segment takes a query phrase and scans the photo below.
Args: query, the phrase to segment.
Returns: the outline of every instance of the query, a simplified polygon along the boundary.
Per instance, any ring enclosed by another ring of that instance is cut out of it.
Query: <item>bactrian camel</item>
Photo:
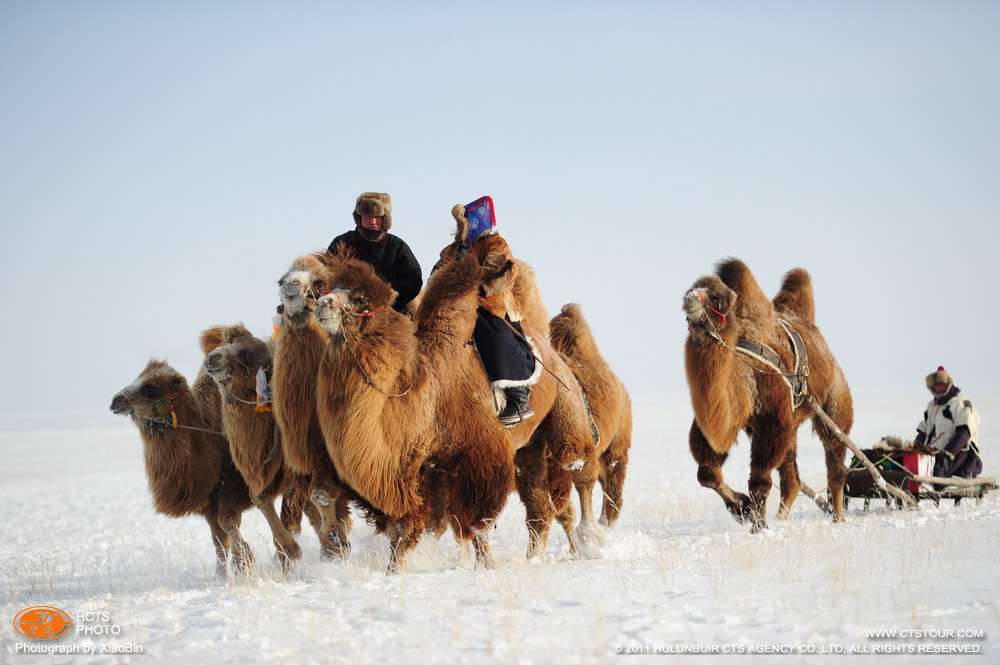
[[[235,570],[243,572],[253,564],[253,554],[239,532],[242,513],[252,505],[246,483],[233,464],[228,443],[221,429],[219,392],[213,380],[203,371],[199,373],[192,390],[184,377],[164,361],[151,360],[138,377],[114,396],[110,408],[113,413],[130,417],[140,432],[146,472],[155,511],[173,517],[198,514],[207,519],[215,547],[217,563],[216,575],[225,575],[231,550]]]
[[[698,465],[698,482],[720,494],[730,512],[739,520],[749,522],[753,531],[766,527],[765,507],[774,468],[779,470],[781,503],[778,518],[786,518],[801,487],[796,459],[796,430],[806,420],[813,417],[813,428],[825,447],[828,484],[835,522],[843,520],[843,492],[846,474],[844,444],[814,413],[803,397],[807,392],[846,435],[853,423],[853,403],[845,376],[816,325],[811,278],[802,268],[788,271],[777,296],[769,302],[749,269],[740,260],[730,259],[719,263],[714,274],[699,278],[683,298],[690,330],[685,347],[686,372],[695,416],[689,435],[690,449]],[[733,491],[724,481],[721,468],[741,430],[751,439],[749,496]]]

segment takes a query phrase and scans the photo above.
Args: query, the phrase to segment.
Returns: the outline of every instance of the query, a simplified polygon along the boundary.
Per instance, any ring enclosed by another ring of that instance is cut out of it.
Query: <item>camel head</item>
[[[222,387],[230,392],[240,395],[255,392],[258,371],[263,370],[265,378],[269,378],[272,370],[272,348],[268,343],[254,336],[241,324],[230,326],[217,326],[209,329],[202,333],[203,349],[207,353],[203,365],[206,372]],[[210,348],[205,339],[218,339],[219,343],[214,348]]]
[[[132,383],[121,390],[113,397],[110,410],[117,415],[130,416],[135,421],[150,420],[154,418],[170,418],[173,407],[173,401],[188,391],[186,379],[164,361],[150,360],[146,367]]]
[[[292,315],[303,312],[310,312],[314,309],[316,300],[322,295],[328,291],[328,284],[331,278],[330,267],[316,255],[306,255],[296,259],[282,278],[278,281],[279,289],[279,294],[285,313]]]
[[[317,300],[314,316],[330,334],[340,332],[350,321],[363,321],[377,313],[391,310],[397,294],[387,282],[379,278],[370,264],[353,258],[349,258],[342,261],[335,270],[330,285],[330,292]]]
[[[736,292],[726,286],[720,278],[714,275],[699,278],[684,297],[683,308],[687,316],[688,322],[693,334],[696,330],[708,328],[715,330],[722,329],[733,315],[737,298]]]

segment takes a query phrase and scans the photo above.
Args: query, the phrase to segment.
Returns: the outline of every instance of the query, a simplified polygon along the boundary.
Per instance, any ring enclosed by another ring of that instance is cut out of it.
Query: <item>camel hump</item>
[[[549,334],[552,347],[559,352],[572,357],[578,354],[581,345],[591,345],[593,340],[589,326],[583,316],[581,305],[574,303],[568,303],[562,307],[560,313],[553,317],[549,323]]]
[[[737,294],[737,312],[740,317],[758,320],[772,305],[764,293],[750,269],[741,260],[734,258],[730,258],[720,262],[716,267],[716,274],[724,284]]]
[[[225,326],[220,325],[216,325],[202,331],[199,340],[202,351],[204,355],[208,355],[222,344]]]
[[[795,268],[786,273],[781,288],[773,301],[774,308],[780,312],[792,312],[802,319],[811,322],[815,322],[815,308],[811,278],[806,270],[799,268]]]
[[[240,339],[254,337],[242,323],[238,323],[233,325],[219,325],[213,326],[202,331],[199,341],[201,349],[206,356],[210,354],[221,345],[230,344]]]

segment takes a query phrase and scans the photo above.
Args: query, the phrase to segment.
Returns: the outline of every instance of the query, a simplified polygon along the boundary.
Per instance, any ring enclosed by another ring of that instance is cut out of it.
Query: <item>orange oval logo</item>
[[[14,619],[13,624],[16,631],[23,636],[30,639],[41,640],[54,639],[64,634],[70,629],[71,623],[69,615],[58,608],[47,606],[35,606],[21,611]]]

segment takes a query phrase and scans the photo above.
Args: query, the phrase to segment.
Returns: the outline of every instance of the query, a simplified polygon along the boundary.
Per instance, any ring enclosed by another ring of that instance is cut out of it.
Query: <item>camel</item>
[[[416,321],[390,307],[396,296],[390,285],[378,278],[370,264],[341,255],[330,293],[318,300],[314,314],[329,336],[317,380],[317,409],[328,452],[340,478],[376,512],[369,517],[390,539],[389,573],[402,572],[408,554],[417,545],[436,501],[446,506],[459,541],[473,541],[479,563],[492,565],[487,543],[480,537],[502,509],[513,484],[513,454],[505,431],[492,414],[492,398],[488,386],[472,378],[474,359],[466,345],[474,327],[479,268],[473,259],[451,262],[427,285]]]
[[[328,453],[316,410],[316,390],[317,374],[328,336],[313,315],[317,298],[327,289],[332,276],[325,253],[318,253],[298,257],[279,281],[279,294],[282,304],[282,322],[276,341],[273,375],[273,414],[280,431],[285,463],[296,473],[309,475],[310,481],[307,494],[320,516],[321,554],[327,558],[348,556],[350,549],[348,535],[352,524],[350,504],[351,494],[339,478]]]
[[[579,554],[579,536],[597,533],[592,510],[586,512],[588,523],[581,523],[580,535],[571,499],[571,488],[575,485],[589,496],[586,486],[592,487],[598,464],[593,425],[581,388],[566,361],[549,343],[549,319],[532,270],[525,262],[514,258],[506,241],[495,232],[482,235],[469,247],[469,224],[464,206],[457,205],[451,210],[457,226],[454,240],[440,252],[440,259],[434,270],[456,257],[471,254],[481,266],[482,275],[479,287],[480,304],[495,314],[518,321],[534,348],[543,370],[531,388],[530,400],[536,416],[518,424],[509,431],[515,454],[518,493],[525,507],[529,539],[527,558],[536,558],[544,554],[552,521],[558,521],[566,533],[572,555]],[[481,364],[475,369],[478,380],[490,385]],[[504,407],[503,394],[498,392],[495,398],[496,413]]]
[[[551,345],[557,350],[578,380],[586,396],[599,432],[599,444],[595,450],[600,465],[587,465],[573,475],[581,506],[580,524],[578,530],[585,541],[596,533],[592,504],[592,494],[595,483],[600,480],[603,496],[600,524],[607,527],[615,526],[622,506],[622,493],[627,469],[632,427],[631,401],[626,389],[599,352],[595,340],[578,304],[567,304],[551,321],[549,326]]]
[[[292,511],[288,509],[289,502],[295,502],[297,496],[304,497],[309,478],[291,471],[286,465],[270,404],[270,376],[272,372],[273,341],[265,341],[253,336],[241,323],[230,326],[215,326],[204,331],[201,337],[201,346],[205,354],[204,369],[216,382],[223,396],[222,423],[229,440],[233,461],[248,485],[250,499],[263,515],[271,530],[279,562],[285,570],[301,557],[301,549],[291,532],[296,531],[304,508],[315,526],[320,518],[311,504],[304,505],[299,500]],[[285,497],[281,519],[276,513],[274,503],[279,496]]]
[[[846,435],[853,424],[853,403],[847,381],[815,323],[815,311],[811,278],[805,270],[796,268],[785,274],[781,289],[773,301],[768,301],[748,267],[736,258],[719,262],[714,275],[699,278],[683,298],[690,329],[685,346],[686,373],[695,417],[689,435],[690,450],[698,465],[699,484],[717,491],[736,520],[750,523],[752,533],[766,527],[765,510],[773,468],[779,470],[781,502],[777,517],[785,520],[801,487],[796,459],[796,433],[800,424],[812,417],[814,431],[824,444],[829,488],[835,522],[843,521],[843,492],[846,476],[844,443],[811,410],[804,397],[808,393]],[[741,429],[747,433],[751,447],[749,496],[733,491],[724,481],[721,468]]]
[[[211,420],[219,414],[219,394],[214,382],[204,371],[200,371],[192,390],[184,377],[164,361],[152,359],[138,377],[114,396],[110,408],[115,414],[129,416],[138,428],[142,439],[146,472],[155,511],[173,517],[200,514],[208,521],[216,551],[216,575],[225,575],[230,552],[234,569],[245,572],[253,564],[253,554],[239,532],[242,513],[252,505],[246,483],[233,464],[228,443],[217,421]]]

